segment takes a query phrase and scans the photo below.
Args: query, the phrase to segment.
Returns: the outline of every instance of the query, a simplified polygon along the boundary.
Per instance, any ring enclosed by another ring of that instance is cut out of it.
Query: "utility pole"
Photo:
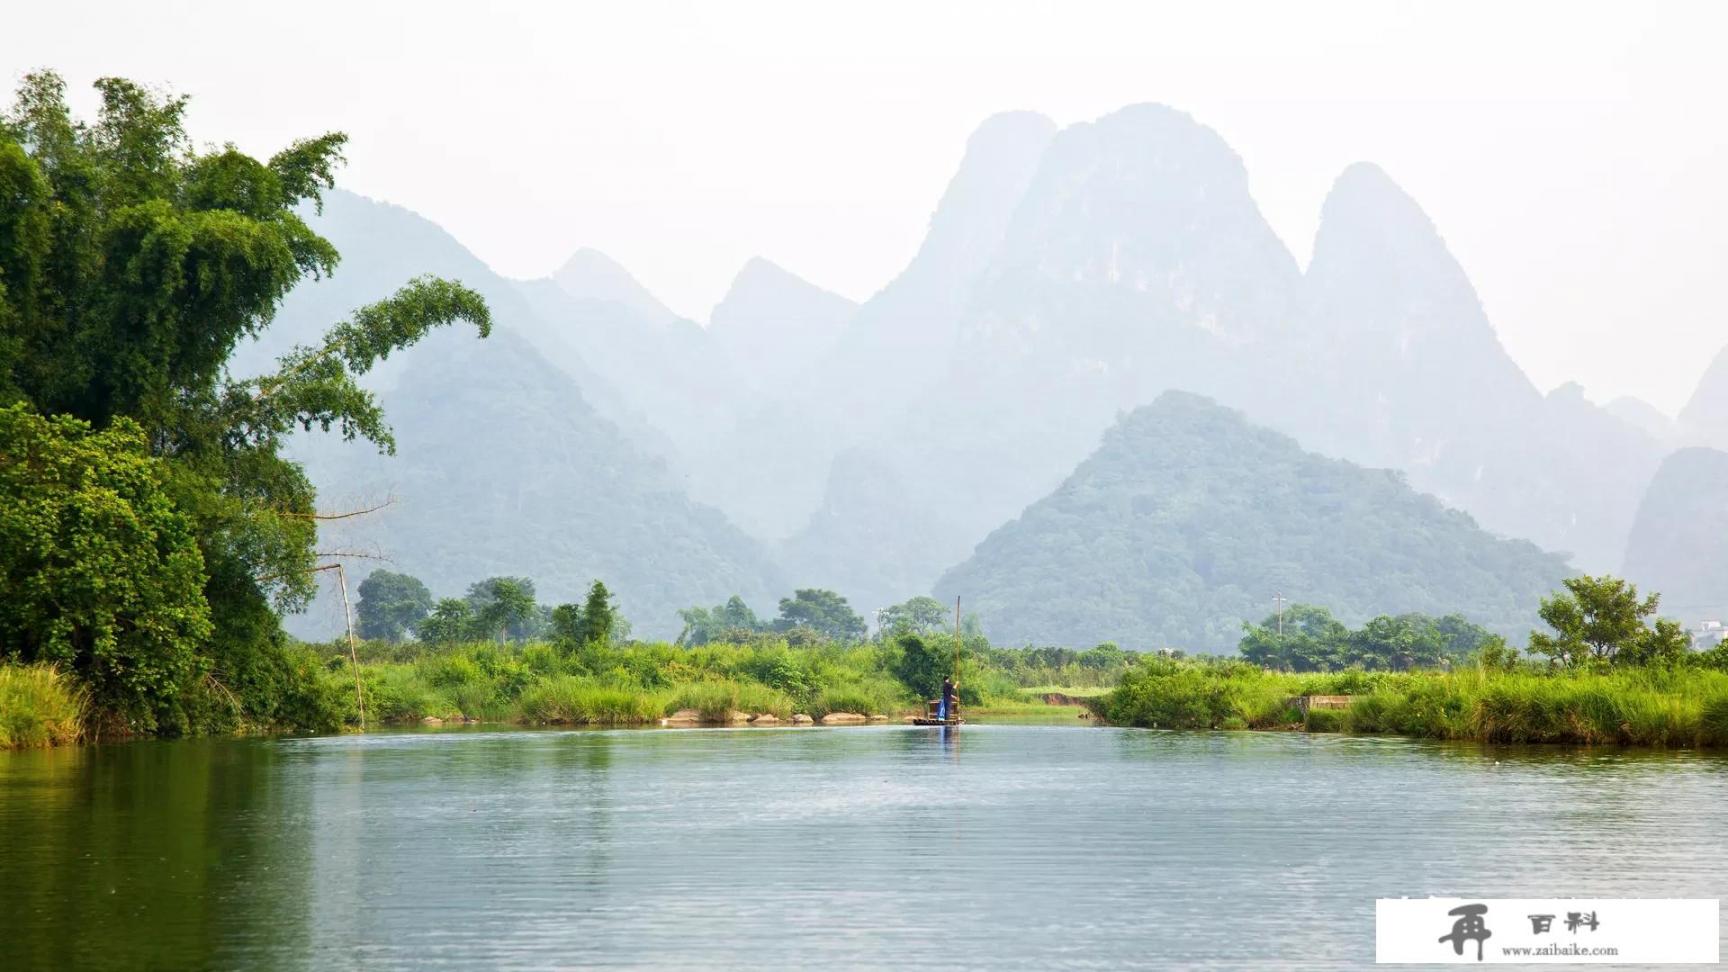
[[[1278,620],[1278,636],[1281,643],[1284,635],[1284,611],[1285,607],[1289,602],[1279,591],[1274,597]]]

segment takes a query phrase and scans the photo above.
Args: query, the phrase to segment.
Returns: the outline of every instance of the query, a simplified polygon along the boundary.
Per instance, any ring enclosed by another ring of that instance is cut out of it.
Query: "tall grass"
[[[32,665],[0,665],[0,748],[24,748],[43,747],[75,742],[81,737],[88,699],[83,689],[52,666],[36,664]]]
[[[1119,724],[1176,729],[1213,728],[1290,728],[1299,725],[1309,730],[1514,743],[1616,744],[1667,747],[1728,747],[1728,673],[1702,669],[1630,669],[1598,673],[1495,672],[1473,669],[1448,673],[1343,673],[1300,675],[1267,672],[1239,664],[1149,666],[1130,675],[1099,704],[1105,717]],[[1353,700],[1346,710],[1300,712],[1291,702],[1295,697],[1308,694],[1351,695]]]
[[[531,722],[555,725],[627,725],[652,723],[665,713],[668,701],[666,694],[601,684],[577,676],[559,675],[532,685],[521,696],[519,704],[522,717]]]
[[[725,679],[687,683],[676,688],[670,706],[672,710],[692,709],[698,712],[702,721],[717,723],[728,721],[734,711],[748,714],[769,713],[782,720],[790,718],[794,710],[793,700],[783,692],[759,683]]]
[[[897,682],[884,676],[872,676],[839,682],[826,686],[816,693],[810,702],[808,714],[818,719],[831,713],[846,712],[868,715],[893,713],[908,706],[909,695],[906,689]]]

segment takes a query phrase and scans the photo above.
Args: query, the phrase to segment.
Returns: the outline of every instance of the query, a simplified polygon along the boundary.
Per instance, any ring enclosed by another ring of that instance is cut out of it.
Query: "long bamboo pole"
[[[356,698],[360,729],[364,731],[366,724],[366,713],[360,671],[358,665],[353,619],[343,565],[338,562],[335,566],[341,588],[351,666],[354,672],[356,691]]]

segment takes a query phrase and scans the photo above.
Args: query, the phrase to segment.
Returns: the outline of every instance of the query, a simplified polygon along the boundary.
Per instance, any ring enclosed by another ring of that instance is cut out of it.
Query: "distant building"
[[[1728,628],[1723,622],[1716,620],[1703,620],[1696,625],[1692,633],[1692,646],[1694,650],[1701,651],[1710,649],[1728,640]]]

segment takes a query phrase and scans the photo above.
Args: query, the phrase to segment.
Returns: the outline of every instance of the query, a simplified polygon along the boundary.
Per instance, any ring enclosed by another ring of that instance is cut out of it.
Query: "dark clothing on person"
[[[948,719],[957,718],[957,711],[955,705],[957,689],[951,679],[945,678],[942,684],[942,717]]]

